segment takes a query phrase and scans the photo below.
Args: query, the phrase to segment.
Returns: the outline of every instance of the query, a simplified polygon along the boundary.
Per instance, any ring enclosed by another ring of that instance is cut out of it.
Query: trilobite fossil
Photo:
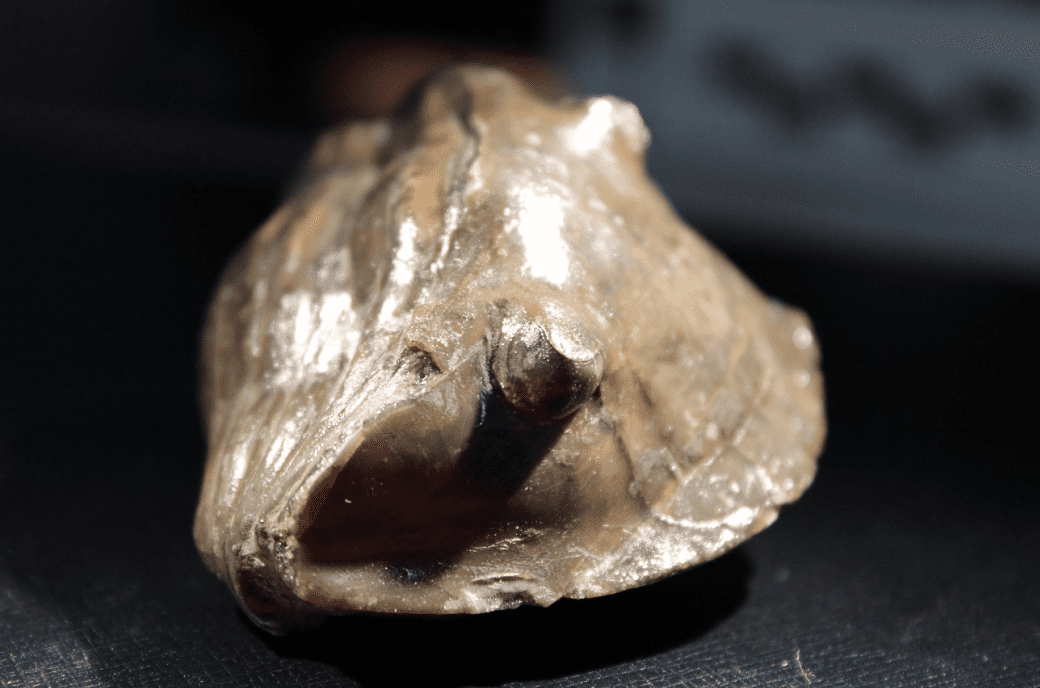
[[[818,350],[805,314],[765,297],[726,258],[682,222],[644,171],[644,153],[650,138],[634,105],[612,97],[542,101],[512,77],[490,68],[462,66],[431,77],[394,119],[353,123],[322,136],[294,193],[254,235],[229,266],[214,296],[203,338],[203,406],[210,449],[193,533],[207,566],[229,585],[253,621],[277,634],[330,615],[354,612],[429,614],[468,613],[608,594],[643,584],[719,555],[772,523],[780,506],[798,498],[811,482],[825,430]]]

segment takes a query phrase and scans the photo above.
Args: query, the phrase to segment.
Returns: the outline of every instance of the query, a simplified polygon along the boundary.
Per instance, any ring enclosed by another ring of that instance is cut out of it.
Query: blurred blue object
[[[1040,8],[1011,3],[866,2],[749,0],[738,2],[563,0],[550,12],[550,54],[583,92],[616,94],[637,103],[652,133],[649,169],[679,209],[694,221],[729,228],[727,239],[817,244],[848,252],[908,255],[1040,275]]]

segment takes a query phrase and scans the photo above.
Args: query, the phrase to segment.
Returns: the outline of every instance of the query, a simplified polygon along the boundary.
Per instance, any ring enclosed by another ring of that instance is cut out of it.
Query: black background
[[[55,2],[5,5],[0,147],[0,342],[0,685],[497,685],[513,681],[565,686],[1040,686],[1040,483],[1035,326],[1040,298],[1038,275],[966,268],[937,260],[884,258],[740,241],[741,232],[718,218],[689,218],[705,234],[729,237],[720,247],[764,290],[809,311],[822,344],[831,431],[815,485],[766,532],[724,557],[658,584],[601,599],[466,618],[429,619],[343,618],[313,632],[275,639],[252,627],[220,583],[204,569],[191,542],[191,524],[205,450],[196,407],[197,336],[203,312],[224,260],[276,204],[281,183],[322,123],[313,99],[313,74],[331,45],[353,35],[400,32],[523,49],[540,49],[542,6],[538,3],[409,13],[351,3],[309,14],[237,3],[106,3],[104,12]]]

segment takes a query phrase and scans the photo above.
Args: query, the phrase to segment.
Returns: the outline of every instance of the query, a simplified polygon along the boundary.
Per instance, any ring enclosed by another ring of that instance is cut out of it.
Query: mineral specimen
[[[512,76],[466,65],[428,79],[395,119],[347,125],[323,135],[295,192],[233,260],[216,291],[203,338],[203,404],[210,449],[193,534],[207,566],[230,586],[253,621],[274,634],[348,612],[423,614],[471,613],[608,594],[647,583],[721,554],[772,523],[780,506],[798,498],[812,480],[825,429],[817,347],[808,319],[799,311],[767,299],[712,246],[682,223],[643,170],[648,133],[634,105],[612,97],[546,102],[533,97]]]

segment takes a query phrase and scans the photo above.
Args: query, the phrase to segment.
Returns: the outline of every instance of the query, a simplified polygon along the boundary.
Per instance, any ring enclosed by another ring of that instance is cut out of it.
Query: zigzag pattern
[[[908,145],[920,149],[939,149],[988,131],[1018,133],[1035,123],[1037,107],[1026,88],[1002,76],[992,74],[976,77],[933,101],[923,96],[891,66],[866,58],[849,58],[819,78],[802,79],[749,41],[732,40],[718,45],[709,52],[709,69],[715,84],[736,98],[751,103],[780,125],[793,130],[816,128],[854,112],[861,112],[881,122]]]

